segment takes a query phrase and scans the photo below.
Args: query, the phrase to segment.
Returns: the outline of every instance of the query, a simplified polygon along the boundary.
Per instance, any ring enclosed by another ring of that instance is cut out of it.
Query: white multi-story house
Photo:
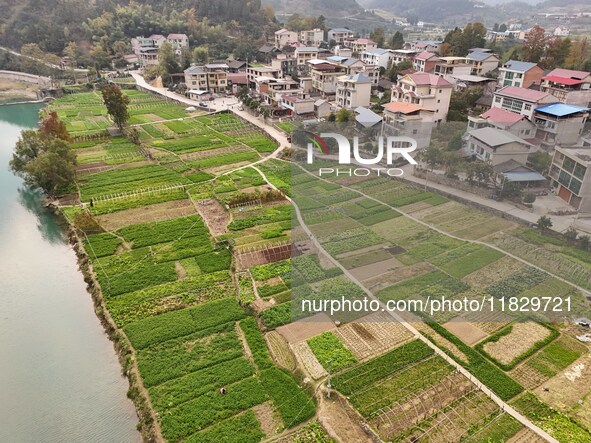
[[[355,74],[353,75],[347,75],[338,77],[337,81],[336,96],[336,103],[339,107],[343,107],[349,109],[354,109],[358,107],[366,107],[370,105],[371,91],[372,83],[370,79],[362,74]]]
[[[345,40],[344,44],[349,47],[350,47],[354,55],[360,55],[365,52],[369,50],[377,48],[377,44],[373,41],[369,39],[365,38],[357,38],[359,39]]]
[[[405,61],[410,61],[411,63],[414,58],[420,51],[408,49],[400,49],[396,50],[392,50],[392,63],[398,64]]]
[[[327,35],[328,41],[334,40],[337,45],[343,45],[344,41],[349,39],[353,37],[354,35],[353,31],[345,28],[335,28],[328,31]]]
[[[559,101],[556,97],[546,92],[539,91],[512,86],[506,86],[495,92],[493,97],[492,106],[521,114],[531,119],[535,108],[543,105],[553,103]]]
[[[536,63],[525,62],[513,60],[509,60],[499,68],[499,72],[498,83],[499,87],[512,86],[526,88],[528,88],[534,84],[540,85],[544,72]]]
[[[440,76],[427,73],[417,72],[415,73],[406,75],[398,80],[398,81],[392,88],[391,101],[415,104],[427,109],[434,111],[433,121],[437,123],[445,121],[447,116],[453,87],[452,84]]]
[[[387,69],[389,66],[393,57],[392,50],[380,48],[376,48],[367,51],[361,54],[361,59],[365,64],[375,66],[381,67]]]
[[[423,107],[417,104],[401,102],[391,102],[383,106],[384,110],[384,135],[406,136],[411,137],[417,141],[417,148],[422,149],[427,148],[430,144],[432,129],[434,125],[434,111]]]
[[[169,34],[168,37],[158,34],[153,34],[148,37],[136,37],[131,39],[131,43],[134,54],[138,56],[138,61],[141,66],[158,65],[158,51],[164,42],[169,42],[171,45],[176,55],[180,55],[182,48],[189,46],[189,40],[186,34]]]
[[[227,76],[229,68],[228,64],[206,64],[201,66],[197,66],[193,65],[184,71],[185,77],[185,83],[190,90],[201,91],[207,91],[211,93],[220,93],[226,91],[228,84],[228,78]]]
[[[307,46],[319,47],[324,40],[324,31],[319,28],[315,28],[317,29],[300,31],[299,42]]]
[[[274,43],[276,48],[281,49],[285,46],[291,44],[299,42],[299,33],[282,28],[274,33],[274,37],[275,39]]]

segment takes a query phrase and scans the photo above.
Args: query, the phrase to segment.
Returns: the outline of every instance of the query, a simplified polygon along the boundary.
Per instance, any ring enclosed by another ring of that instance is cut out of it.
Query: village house
[[[381,67],[382,68],[387,69],[389,66],[393,57],[392,50],[380,48],[376,48],[364,52],[361,56],[361,61],[368,65]]]
[[[400,49],[396,50],[392,50],[392,63],[398,64],[404,61],[408,61],[412,62],[413,59],[420,51],[408,49]]]
[[[328,41],[335,41],[337,45],[343,45],[345,40],[351,39],[354,35],[353,31],[345,28],[335,28],[328,31],[327,35]]]
[[[396,136],[406,136],[414,138],[417,142],[417,149],[423,149],[429,147],[431,138],[432,129],[434,125],[434,110],[415,104],[400,102],[390,102],[383,106],[384,110],[384,134]]]
[[[439,54],[442,42],[443,41],[423,40],[416,40],[414,41],[406,42],[403,49],[415,50],[419,52],[429,52]]]
[[[228,86],[228,81],[227,77],[229,68],[227,64],[223,64],[207,64],[200,66],[193,65],[184,71],[185,83],[190,90],[197,91],[207,91],[211,93],[220,93],[225,91]]]
[[[512,86],[506,86],[495,92],[492,104],[493,107],[500,108],[510,111],[519,113],[531,119],[535,108],[540,106],[558,101],[556,97],[546,92],[539,91]]]
[[[338,77],[336,91],[336,102],[337,106],[349,109],[354,109],[358,107],[366,107],[370,105],[372,81],[364,75],[359,73],[360,74],[347,75]]]
[[[357,39],[353,39],[345,40],[344,44],[348,47],[350,47],[354,56],[359,56],[364,53],[372,49],[377,49],[377,44],[371,40],[366,38],[359,38]]]
[[[427,109],[434,111],[433,121],[437,123],[445,121],[448,113],[452,90],[452,84],[439,76],[432,74],[419,72],[407,75],[400,79],[392,89],[391,102],[402,102],[415,104]]]
[[[281,49],[287,45],[299,42],[299,33],[295,32],[282,28],[274,33],[274,44],[277,49]]]
[[[434,72],[435,66],[441,60],[436,54],[429,52],[423,51],[415,56],[412,61],[413,65],[413,69],[420,72],[430,73]]]
[[[508,160],[493,166],[494,177],[495,181],[501,188],[501,189],[509,184],[517,184],[522,190],[537,191],[542,191],[546,190],[548,181],[542,174],[527,166],[512,160]]]
[[[281,95],[278,101],[278,105],[283,108],[289,110],[289,115],[295,115],[300,116],[302,115],[313,114],[315,110],[315,99],[307,97],[307,98],[294,95]]]
[[[433,73],[443,77],[450,82],[450,77],[456,77],[462,75],[470,75],[472,70],[472,66],[465,57],[458,57],[451,56],[447,57],[438,57],[434,64]]]
[[[526,88],[528,88],[533,85],[540,85],[544,72],[536,63],[532,63],[513,60],[509,60],[504,65],[499,68],[499,74],[498,81],[499,87],[512,86]]]
[[[189,38],[184,34],[169,34],[168,37],[158,34],[153,34],[148,37],[136,37],[131,39],[132,50],[138,59],[138,63],[143,67],[158,64],[158,51],[164,42],[169,42],[177,56],[181,54],[181,48],[189,46]]]
[[[539,107],[534,110],[533,121],[538,129],[536,137],[552,148],[556,145],[564,146],[573,145],[577,143],[583,133],[584,127],[589,115],[589,108],[559,103],[555,103]]]
[[[379,80],[379,72],[380,74],[379,66],[371,65],[367,64],[356,58],[352,57],[331,56],[326,59],[326,61],[340,66],[345,68],[345,73],[348,75],[352,75],[361,73],[368,77],[372,84],[372,87],[377,87]]]
[[[270,77],[276,79],[281,78],[281,70],[277,68],[271,66],[252,64],[247,67],[246,71],[248,80],[250,85],[254,87],[255,78],[260,77]]]
[[[189,47],[189,37],[185,34],[180,34],[177,33],[173,34],[169,34],[166,39],[171,45],[174,51],[177,52],[177,55],[180,55],[180,50],[185,47]]]
[[[354,108],[355,116],[355,120],[358,125],[362,128],[368,129],[372,128],[376,129],[380,128],[380,124],[382,123],[383,119],[380,115],[365,107],[361,107]]]
[[[474,75],[482,76],[498,68],[499,64],[499,60],[497,56],[493,53],[486,51],[476,50],[469,53],[466,58],[468,63],[472,64],[472,69],[471,74]]]
[[[319,28],[315,28],[317,29],[300,31],[299,38],[299,42],[306,46],[319,47],[324,40],[324,31]]]
[[[326,62],[322,62],[311,65],[310,70],[310,89],[320,93],[323,98],[336,94],[337,84],[337,79],[346,74],[346,67],[335,64]],[[308,90],[305,84],[306,80],[302,79],[303,84],[302,84],[304,91]]]
[[[510,132],[514,135],[527,140],[536,136],[536,126],[526,117],[520,114],[499,108],[492,108],[477,117],[472,116],[468,116],[468,131],[485,127],[492,127]]]
[[[513,160],[523,165],[526,164],[528,155],[531,153],[532,144],[507,131],[491,127],[482,128],[468,131],[467,136],[467,146],[473,157],[479,160],[490,162],[494,166],[509,160]]]
[[[559,101],[563,103],[587,107],[591,106],[591,73],[583,71],[579,71],[557,68],[552,71],[542,78],[542,82],[540,90],[551,94],[556,97]]]
[[[555,190],[556,194],[571,206],[577,210],[589,213],[591,212],[591,146],[570,147],[561,147],[557,146],[555,149],[549,175],[552,181],[552,186]]]
[[[325,99],[317,99],[314,104],[314,112],[317,118],[322,118],[328,116],[332,111],[332,107],[330,103]]]

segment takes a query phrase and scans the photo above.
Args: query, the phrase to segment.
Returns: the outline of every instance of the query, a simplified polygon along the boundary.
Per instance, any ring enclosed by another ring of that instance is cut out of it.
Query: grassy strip
[[[261,370],[274,366],[269,354],[266,342],[258,326],[256,319],[252,317],[248,317],[239,323],[240,327],[243,332],[255,363],[258,367]]]

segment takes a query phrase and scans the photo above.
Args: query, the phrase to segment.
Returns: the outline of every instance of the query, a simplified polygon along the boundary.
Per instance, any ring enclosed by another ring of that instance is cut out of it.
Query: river
[[[24,187],[21,180],[7,169],[14,145],[22,129],[36,126],[40,105],[0,106],[0,441],[4,443],[60,443],[65,442],[88,443],[124,443],[142,441],[136,429],[137,417],[132,403],[126,396],[128,382],[123,376],[114,350],[93,310],[93,304],[82,275],[78,270],[75,253],[65,239],[55,217],[42,208],[39,194]]]

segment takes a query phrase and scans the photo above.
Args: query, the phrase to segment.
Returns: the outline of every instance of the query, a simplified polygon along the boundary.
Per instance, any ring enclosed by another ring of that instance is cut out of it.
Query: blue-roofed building
[[[548,184],[548,180],[542,174],[527,166],[519,163],[514,160],[508,160],[493,167],[495,174],[495,179],[500,186],[504,186],[510,183],[517,183],[522,188],[536,189],[539,190],[547,188]]]
[[[471,74],[481,76],[496,69],[499,65],[499,61],[498,57],[494,54],[489,52],[477,51],[470,51],[466,58],[469,63],[472,64],[472,70]]]
[[[503,66],[499,68],[499,72],[498,83],[499,87],[512,86],[528,88],[534,84],[539,85],[541,84],[544,71],[536,63],[532,63],[513,60],[508,60]]]
[[[588,119],[590,108],[560,103],[553,103],[535,108],[532,119],[537,128],[536,138],[540,139],[543,143],[552,149],[555,145],[568,146],[576,144],[582,135],[587,118]]]

